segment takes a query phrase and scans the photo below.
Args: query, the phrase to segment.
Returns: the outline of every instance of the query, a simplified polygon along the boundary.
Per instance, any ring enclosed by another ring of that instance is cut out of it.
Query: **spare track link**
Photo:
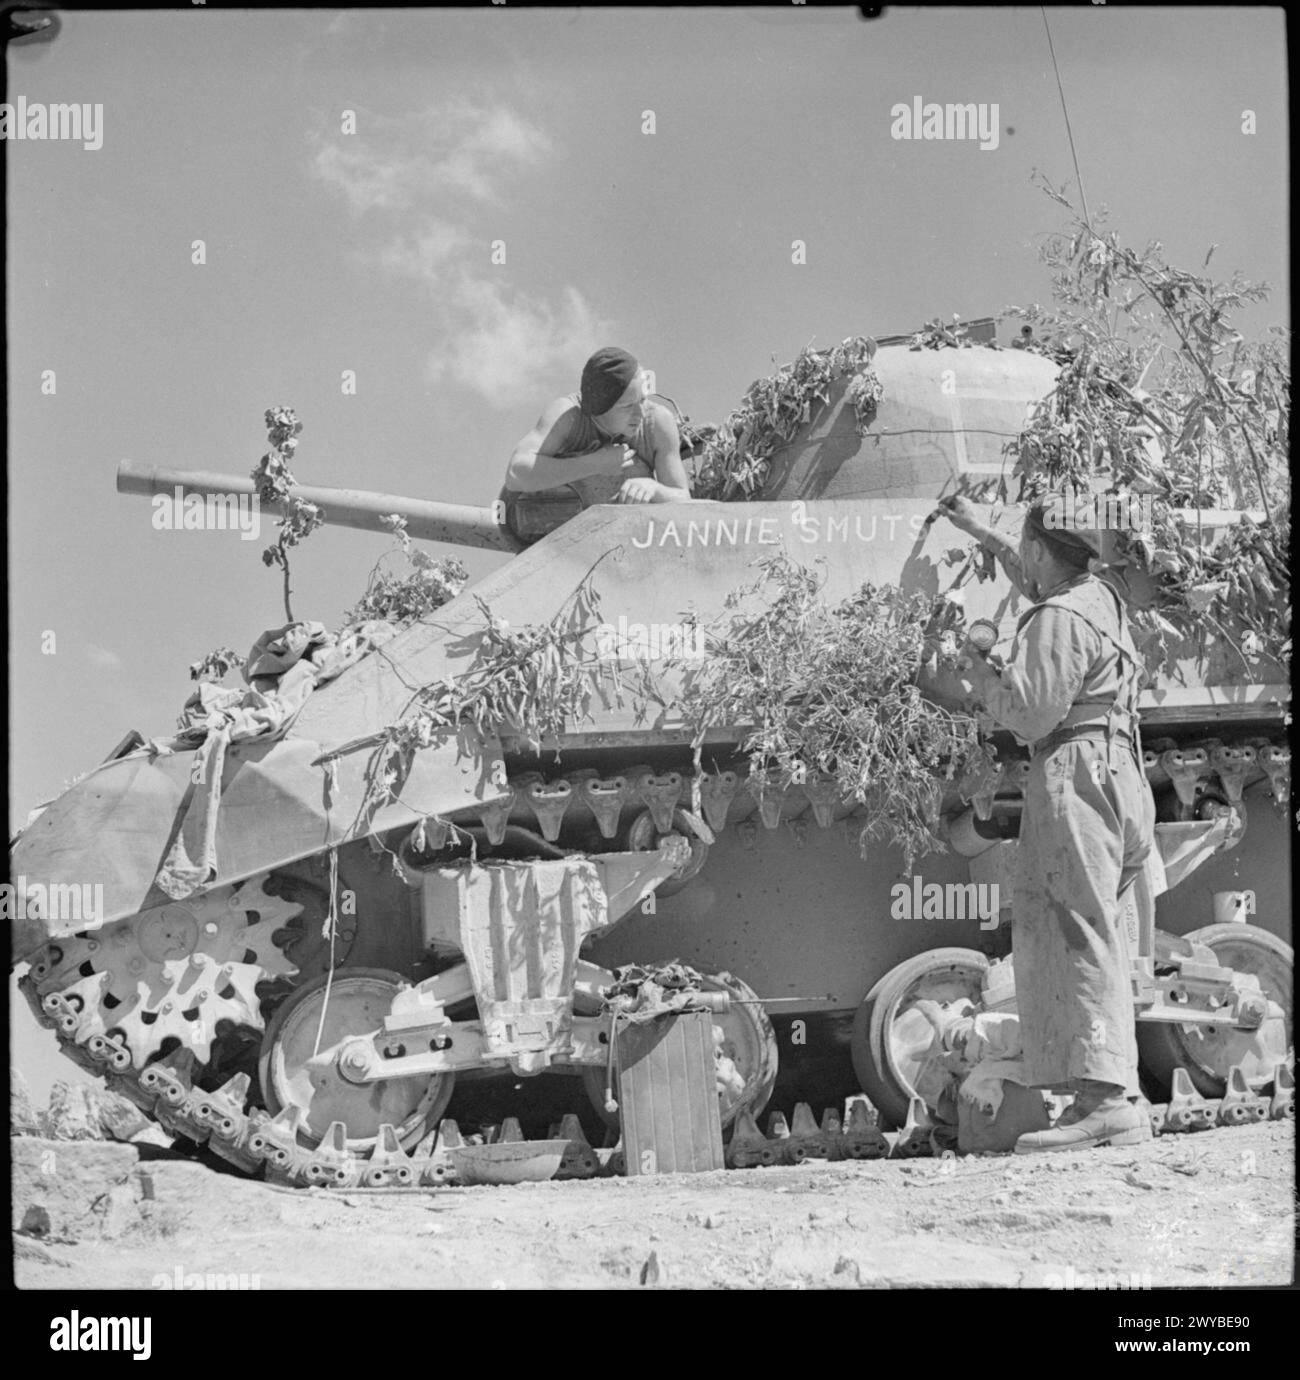
[[[683,808],[702,816],[716,835],[729,826],[761,821],[767,834],[788,822],[799,841],[804,836],[809,816],[822,829],[862,812],[860,805],[840,795],[833,778],[813,771],[800,785],[784,785],[728,769],[696,775],[670,770],[660,773],[642,763],[631,763],[602,776],[591,767],[546,777],[534,770],[508,778],[508,797],[481,808],[476,816],[492,843],[500,843],[508,820],[526,826],[556,844],[570,825],[585,832],[594,823],[603,839],[614,840],[622,824],[648,808],[660,833],[670,829],[675,808]],[[1165,749],[1144,751],[1144,767],[1151,786],[1174,785],[1181,813],[1190,814],[1204,789],[1216,790],[1240,809],[1244,786],[1265,780],[1275,801],[1286,801],[1289,789],[1290,749],[1261,736],[1244,736],[1232,741],[1210,738],[1174,747],[1172,740],[1158,739]],[[983,818],[991,813],[994,795],[1022,792],[1028,760],[982,761],[960,781],[961,793]],[[848,839],[857,848],[855,834]]]

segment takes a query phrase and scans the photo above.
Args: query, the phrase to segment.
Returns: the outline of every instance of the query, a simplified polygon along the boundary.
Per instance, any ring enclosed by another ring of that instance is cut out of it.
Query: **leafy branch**
[[[268,566],[277,565],[282,569],[285,616],[290,623],[294,621],[291,602],[289,551],[324,523],[324,516],[318,506],[289,494],[296,481],[289,466],[298,445],[297,437],[304,428],[292,408],[277,407],[266,411],[265,418],[271,447],[251,473],[260,503],[264,505],[280,504],[283,516],[276,521],[280,532],[276,542],[263,551],[262,560]]]
[[[589,571],[550,621],[513,629],[476,595],[475,601],[483,620],[473,661],[463,673],[417,688],[398,721],[373,734],[345,745],[332,756],[374,743],[378,748],[370,774],[367,806],[377,806],[396,798],[415,753],[450,733],[470,732],[478,747],[492,737],[508,734],[519,737],[535,752],[589,718],[593,699],[611,688],[616,702],[622,703],[622,681],[600,657],[589,654],[584,645],[599,625],[598,600]],[[655,696],[650,679],[643,679],[639,692],[642,705]]]
[[[803,784],[815,775],[832,780],[840,799],[864,805],[868,811],[860,840],[885,839],[902,846],[910,869],[913,856],[938,846],[934,832],[944,787],[982,752],[975,719],[924,700],[917,683],[933,624],[933,602],[924,595],[904,596],[896,587],[865,584],[852,596],[832,606],[821,595],[826,579],[781,552],[762,560],[758,582],[729,594],[720,630],[708,634],[706,659],[682,664],[686,672],[678,706],[692,727],[697,769],[706,733],[719,726],[752,725],[740,748],[749,756],[751,780],[759,791]],[[761,611],[745,612],[746,602],[757,598]]]
[[[1234,324],[1235,312],[1267,299],[1268,287],[1235,273],[1225,282],[1205,276],[1215,246],[1211,246],[1198,273],[1169,266],[1157,241],[1136,252],[1102,229],[1105,211],[1086,224],[1064,194],[1039,177],[1041,190],[1072,213],[1072,231],[1047,238],[1041,255],[1052,271],[1054,308],[1011,307],[1002,314],[1025,320],[1020,347],[1048,355],[1062,365],[1054,390],[1038,405],[1012,449],[1022,500],[1068,485],[1080,492],[1125,492],[1151,496],[1152,519],[1148,529],[1120,534],[1119,549],[1153,579],[1159,597],[1151,607],[1132,610],[1152,671],[1170,665],[1189,638],[1205,649],[1218,641],[1249,669],[1265,654],[1285,664],[1290,654],[1289,573],[1290,496],[1288,467],[1290,398],[1289,333],[1275,327],[1260,341],[1248,342]],[[1262,524],[1243,516],[1207,550],[1199,518],[1192,533],[1177,509],[1246,509],[1257,504],[1264,512]]]
[[[434,558],[414,545],[407,533],[405,519],[396,513],[380,519],[394,535],[401,553],[410,567],[408,574],[399,576],[383,568],[391,552],[380,558],[371,571],[365,594],[345,616],[349,624],[375,619],[384,619],[400,626],[419,620],[457,596],[468,582],[469,573],[464,564],[454,557]]]
[[[741,403],[720,426],[682,427],[682,438],[694,471],[692,489],[694,497],[710,499],[755,499],[761,494],[775,450],[792,440],[811,420],[816,406],[828,402],[831,385],[841,378],[851,377],[852,398],[860,432],[865,430],[884,391],[870,364],[877,347],[872,339],[855,335],[827,351],[801,350],[794,360],[752,384]]]

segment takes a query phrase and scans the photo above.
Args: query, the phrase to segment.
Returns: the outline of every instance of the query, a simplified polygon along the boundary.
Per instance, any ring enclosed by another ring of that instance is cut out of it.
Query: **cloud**
[[[471,242],[472,237],[463,229],[438,219],[427,218],[418,232],[409,236],[400,233],[378,249],[361,251],[361,258],[389,273],[421,280],[431,287],[439,284],[447,267]]]
[[[331,144],[320,149],[312,167],[317,176],[343,193],[355,213],[360,213],[380,208],[399,209],[409,204],[414,176],[412,160],[380,156],[368,145],[359,141],[354,144]]]
[[[485,107],[462,99],[443,103],[415,115],[393,118],[358,111],[358,133],[338,136],[319,150],[312,163],[314,175],[343,194],[356,214],[378,209],[404,209],[427,197],[460,191],[479,201],[493,203],[500,201],[499,183],[512,167],[533,167],[552,150],[548,137],[505,106]]]
[[[537,390],[560,368],[575,372],[598,339],[609,333],[608,324],[596,316],[576,288],[567,287],[558,306],[522,293],[511,293],[499,283],[467,276],[454,288],[447,304],[447,316],[454,326],[445,343],[434,349],[426,362],[431,381],[450,378],[500,406],[511,405],[521,391]]]
[[[482,208],[500,205],[509,182],[541,166],[555,150],[546,134],[509,107],[455,99],[410,116],[393,118],[358,111],[358,134],[340,136],[319,150],[312,163],[314,175],[344,197],[354,214],[379,221],[401,218],[386,239],[371,233],[370,243],[356,251],[355,260],[386,274],[416,282],[429,294],[435,343],[426,360],[429,378],[454,381],[499,407],[511,406],[521,390],[539,389],[558,369],[572,372],[611,329],[573,286],[562,287],[557,300],[516,290],[488,261],[489,227],[480,220]]]
[[[110,649],[91,643],[87,643],[84,648],[87,658],[96,669],[102,671],[118,671],[122,669],[123,663],[121,657]]]

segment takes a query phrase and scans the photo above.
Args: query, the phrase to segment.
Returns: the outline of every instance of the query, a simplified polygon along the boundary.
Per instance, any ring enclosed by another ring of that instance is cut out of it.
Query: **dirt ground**
[[[553,1182],[514,1186],[342,1192],[275,1188],[177,1158],[140,1160],[134,1146],[13,1139],[14,1217],[17,1284],[25,1289],[254,1287],[259,1288],[780,1288],[962,1286],[1091,1288],[1284,1284],[1292,1281],[1294,1225],[1294,1123],[1282,1122],[1162,1138],[1137,1147],[1048,1156],[804,1164],[677,1177]]]

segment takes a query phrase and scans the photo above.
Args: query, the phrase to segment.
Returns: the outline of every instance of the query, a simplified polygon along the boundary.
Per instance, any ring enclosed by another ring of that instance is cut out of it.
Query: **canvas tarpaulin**
[[[50,908],[23,904],[31,887],[102,887],[102,907],[94,923],[109,923],[210,887],[230,883],[357,838],[499,798],[505,793],[491,782],[490,764],[499,759],[502,747],[495,738],[476,748],[467,735],[449,736],[414,754],[405,775],[395,783],[398,798],[376,809],[371,801],[380,747],[373,730],[387,721],[370,694],[346,694],[347,710],[332,732],[309,736],[301,731],[300,713],[305,704],[345,670],[354,674],[397,630],[375,621],[333,637],[318,624],[294,624],[262,634],[248,660],[244,691],[201,683],[184,707],[178,736],[154,741],[96,768],[35,816],[11,849],[11,880],[25,895],[16,897],[10,935],[13,962],[22,961],[50,938],[87,928],[83,914],[61,919]]]
[[[302,738],[231,746],[226,752],[215,834],[216,874],[206,885],[226,884],[354,838],[500,797],[491,783],[487,766],[500,752],[494,747],[470,757],[455,740],[417,752],[400,792],[402,803],[389,803],[371,815],[365,810],[371,749],[340,756],[332,792],[324,766],[315,764],[322,746]],[[11,854],[11,879],[25,878],[27,883],[103,884],[103,922],[124,918],[170,899],[155,881],[176,840],[196,786],[189,780],[192,751],[157,757],[143,752],[99,767],[48,807],[20,837]],[[24,958],[51,937],[85,927],[79,923],[30,918],[11,921],[13,961]]]

